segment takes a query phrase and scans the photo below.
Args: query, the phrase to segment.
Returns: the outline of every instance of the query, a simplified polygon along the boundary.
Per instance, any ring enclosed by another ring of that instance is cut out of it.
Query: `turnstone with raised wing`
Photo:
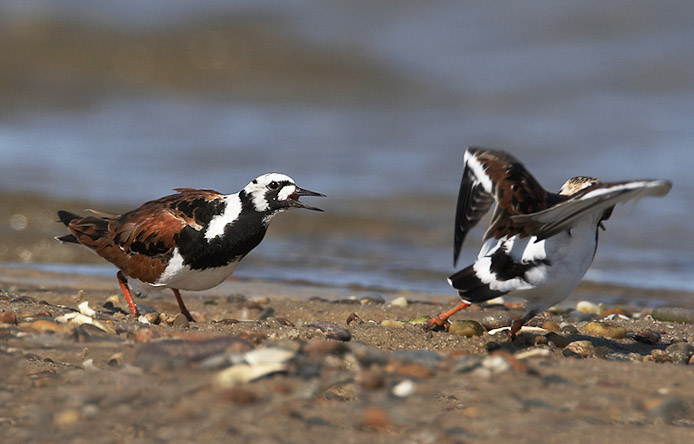
[[[132,314],[139,315],[131,294],[132,284],[139,290],[147,291],[153,288],[171,288],[182,312],[188,320],[194,321],[182,300],[179,290],[204,290],[217,286],[231,274],[239,261],[261,242],[273,216],[290,208],[300,208],[323,211],[298,200],[303,196],[324,196],[323,194],[302,189],[288,176],[276,172],[258,176],[237,194],[224,195],[215,191],[186,188],[176,189],[177,193],[148,202],[133,210],[120,215],[91,211],[94,215],[82,217],[66,211],[59,211],[58,216],[71,233],[55,238],[61,241],[82,244],[118,267],[117,278]]]
[[[527,301],[527,312],[511,325],[512,339],[523,325],[535,315],[564,300],[579,284],[592,262],[597,248],[599,228],[605,229],[601,223],[609,218],[616,204],[648,196],[665,196],[671,188],[671,182],[659,180],[635,180],[615,182],[602,182],[595,178],[579,176],[569,179],[557,194],[545,190],[515,158],[505,152],[479,148],[469,148],[464,154],[464,170],[457,203],[454,239],[454,266],[457,260],[464,240],[467,234],[495,204],[495,208],[489,227],[484,235],[484,242],[475,263],[449,277],[449,284],[457,290],[462,300],[456,307],[433,318],[427,323],[428,327],[444,326],[451,315],[473,303],[483,302],[513,292]]]

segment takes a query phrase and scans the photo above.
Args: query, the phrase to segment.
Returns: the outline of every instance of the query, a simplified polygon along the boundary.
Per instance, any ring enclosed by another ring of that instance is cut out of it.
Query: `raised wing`
[[[464,169],[457,203],[454,236],[454,266],[457,261],[462,245],[467,234],[491,208],[494,203],[496,207],[491,224],[484,236],[484,240],[494,237],[498,238],[506,235],[525,234],[522,227],[515,227],[510,216],[536,212],[543,210],[558,200],[557,196],[544,190],[523,165],[510,155],[501,151],[472,147],[467,149],[464,156]]]
[[[515,215],[511,217],[515,225],[524,226],[537,236],[538,240],[545,239],[559,233],[570,229],[581,220],[592,215],[603,214],[608,211],[617,204],[640,199],[647,196],[661,197],[667,194],[672,186],[671,182],[659,180],[633,180],[620,182],[598,183],[577,193],[564,201],[544,210],[529,214]]]

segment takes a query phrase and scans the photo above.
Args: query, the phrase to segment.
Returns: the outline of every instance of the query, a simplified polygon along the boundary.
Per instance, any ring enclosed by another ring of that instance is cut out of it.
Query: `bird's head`
[[[257,211],[275,213],[284,211],[290,208],[302,208],[317,211],[323,211],[322,209],[314,207],[298,200],[301,196],[308,196],[325,197],[324,194],[303,189],[296,185],[293,179],[283,174],[277,173],[268,173],[258,177],[249,183],[243,190],[250,199]]]
[[[571,196],[575,194],[584,189],[601,182],[597,179],[592,177],[582,176],[577,176],[571,178],[564,183],[560,190],[559,194],[563,196]]]

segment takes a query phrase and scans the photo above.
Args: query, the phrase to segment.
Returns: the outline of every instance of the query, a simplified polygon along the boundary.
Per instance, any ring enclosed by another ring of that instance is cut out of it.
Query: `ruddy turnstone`
[[[513,292],[527,301],[527,312],[511,325],[511,337],[515,339],[516,334],[525,323],[537,314],[562,301],[576,288],[592,262],[597,248],[599,228],[605,229],[601,223],[609,218],[616,204],[648,196],[665,196],[671,188],[671,182],[659,180],[635,180],[616,182],[602,182],[595,178],[579,176],[569,179],[557,194],[545,190],[515,158],[504,152],[480,148],[469,148],[464,154],[464,170],[457,204],[454,241],[454,266],[457,262],[465,236],[495,204],[490,226],[484,235],[484,243],[474,263],[449,277],[449,283],[460,295],[462,302],[454,308],[431,319],[426,326],[445,326],[450,316],[473,303],[486,301]]]
[[[237,263],[261,242],[273,216],[290,208],[301,208],[318,211],[323,211],[298,200],[303,196],[324,196],[323,194],[303,189],[296,185],[292,178],[278,173],[269,173],[257,177],[238,193],[226,195],[214,191],[185,188],[176,189],[177,193],[148,202],[133,210],[121,215],[111,214],[89,210],[94,215],[82,217],[66,211],[58,211],[59,218],[67,227],[70,234],[55,238],[61,241],[76,243],[86,246],[119,268],[117,278],[133,316],[140,315],[130,293],[132,288],[147,292],[153,288],[172,288],[181,311],[189,321],[194,321],[182,300],[179,290],[199,291],[215,287],[232,274]]]

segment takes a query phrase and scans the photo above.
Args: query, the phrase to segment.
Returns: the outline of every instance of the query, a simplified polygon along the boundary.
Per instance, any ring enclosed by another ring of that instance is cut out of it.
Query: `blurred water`
[[[573,6],[554,2],[402,2],[234,1],[172,2],[168,1],[95,3],[76,0],[58,3],[38,1],[6,1],[0,7],[4,23],[35,14],[79,20],[126,30],[154,26],[171,29],[189,20],[203,21],[222,12],[270,16],[309,43],[362,53],[399,76],[414,79],[428,90],[395,104],[370,97],[348,106],[322,101],[258,101],[158,93],[116,94],[108,90],[90,107],[46,110],[29,108],[0,120],[0,189],[36,191],[56,196],[133,205],[168,193],[172,188],[190,186],[234,192],[260,173],[277,170],[293,176],[301,185],[330,195],[323,208],[349,216],[351,209],[337,206],[357,199],[378,214],[383,198],[409,196],[401,205],[415,209],[401,225],[430,228],[426,220],[451,220],[461,169],[462,152],[468,144],[505,148],[520,158],[546,188],[557,190],[567,177],[580,174],[610,180],[645,177],[672,179],[675,187],[665,199],[646,199],[635,207],[619,208],[607,225],[589,279],[640,287],[694,290],[694,209],[692,199],[694,72],[693,4],[689,2],[580,3]],[[395,242],[336,234],[309,237],[270,237],[238,272],[251,277],[283,276],[324,283],[447,292],[445,277],[451,272],[449,240],[429,243],[418,240]],[[424,195],[449,199],[450,205],[422,215],[415,211]],[[465,247],[461,263],[472,261],[476,253],[474,239]]]

